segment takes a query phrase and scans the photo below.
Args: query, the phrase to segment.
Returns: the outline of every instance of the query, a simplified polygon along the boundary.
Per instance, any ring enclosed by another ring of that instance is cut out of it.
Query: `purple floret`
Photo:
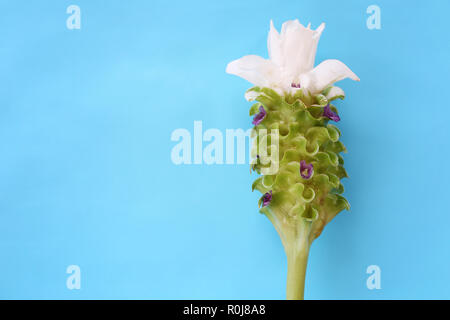
[[[266,112],[263,106],[261,105],[259,108],[259,110],[260,112],[254,116],[252,123],[252,124],[256,126],[257,125],[261,123],[266,116],[267,113]]]
[[[263,202],[262,206],[264,207],[270,204],[270,203],[272,199],[272,190],[268,191],[270,192],[266,192],[263,196]]]
[[[312,164],[307,164],[305,160],[301,160],[300,163],[300,173],[303,179],[310,179],[314,171],[313,166]]]
[[[324,108],[323,115],[323,116],[328,118],[336,122],[340,121],[340,117],[334,112],[331,109],[328,103]]]

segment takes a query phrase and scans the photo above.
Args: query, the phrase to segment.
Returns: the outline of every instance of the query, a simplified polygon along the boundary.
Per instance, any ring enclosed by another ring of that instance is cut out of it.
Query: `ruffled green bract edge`
[[[268,206],[263,206],[263,195],[259,201],[260,212],[267,215],[275,216],[287,223],[295,224],[300,220],[306,221],[312,224],[312,237],[316,238],[321,232],[324,226],[330,221],[341,211],[350,209],[349,203],[342,195],[344,188],[340,180],[349,176],[344,168],[344,160],[340,153],[346,152],[346,148],[339,140],[341,133],[335,125],[331,124],[329,119],[323,115],[325,106],[329,106],[333,112],[338,113],[337,109],[331,102],[336,99],[344,99],[344,93],[339,87],[328,87],[319,94],[313,95],[301,88],[292,94],[281,95],[269,88],[263,87],[253,87],[247,91],[246,96],[257,102],[250,107],[249,115],[253,116],[257,114],[262,106],[267,113],[262,122],[255,126],[252,135],[259,138],[253,140],[251,169],[258,173],[269,165],[257,158],[260,148],[259,142],[265,138],[269,140],[268,154],[274,151],[270,145],[271,135],[271,130],[278,129],[279,135],[279,145],[277,149],[279,153],[279,170],[274,174],[260,176],[253,183],[252,190],[257,190],[263,194],[272,191],[272,198]],[[303,179],[300,173],[300,160],[312,163],[314,168],[314,175],[309,179]],[[260,129],[267,130],[262,135]]]

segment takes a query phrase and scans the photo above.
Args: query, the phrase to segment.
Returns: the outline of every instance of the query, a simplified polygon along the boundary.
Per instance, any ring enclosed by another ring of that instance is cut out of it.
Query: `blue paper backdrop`
[[[339,103],[342,139],[350,152],[344,156],[350,178],[344,182],[352,211],[341,213],[312,246],[307,278],[306,299],[335,299],[450,298],[450,210],[447,160],[449,156],[449,142],[447,90],[450,70],[448,2],[440,1],[182,1],[0,1],[0,298],[63,299],[127,298],[146,299],[284,299],[285,293],[286,263],[282,245],[271,223],[257,211],[258,194],[250,191],[253,178],[247,165],[173,165],[170,154],[175,143],[169,139],[174,129],[185,128],[192,132],[194,119],[203,121],[203,129],[250,128],[249,103],[242,97],[250,83],[225,73],[226,63],[247,54],[267,55],[266,38],[271,18],[278,29],[285,20],[297,18],[316,27],[323,21],[327,24],[319,45],[316,62],[331,58],[342,60],[362,79],[360,83],[345,80],[339,84],[348,96]],[[68,30],[66,8],[73,3],[81,8],[81,30]],[[381,30],[368,30],[366,8],[373,3],[381,8]],[[66,269],[70,264],[81,267],[81,290],[68,290]],[[381,267],[381,290],[368,290],[366,269],[370,264]]]

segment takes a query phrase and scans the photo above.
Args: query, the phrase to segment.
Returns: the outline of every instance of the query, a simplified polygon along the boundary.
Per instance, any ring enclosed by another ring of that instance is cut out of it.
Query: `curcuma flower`
[[[340,119],[331,101],[344,97],[343,91],[332,84],[345,78],[360,80],[348,67],[338,60],[326,60],[314,68],[314,61],[318,42],[324,27],[323,23],[315,30],[303,26],[297,20],[284,23],[279,34],[271,22],[268,39],[269,59],[264,59],[258,56],[246,56],[228,64],[226,71],[250,81],[256,86],[247,91],[246,99],[258,101],[250,109],[250,116],[254,116],[252,124],[256,126],[260,125],[263,130],[255,126],[252,152],[257,158],[251,163],[251,170],[262,174],[253,183],[252,190],[258,190],[262,195],[258,203],[261,213],[267,216],[279,234],[286,253],[288,265],[286,295],[287,299],[303,299],[305,279],[309,250],[312,243],[322,232],[325,226],[343,209],[349,210],[349,204],[342,194],[344,190],[341,180],[347,176],[341,152],[347,151],[345,147],[339,140],[341,131],[328,120],[339,121]],[[268,132],[274,129],[279,134],[275,140],[280,142],[270,152],[276,151],[278,157],[263,162],[262,141],[272,140],[275,136]],[[263,170],[275,162],[276,172]]]
[[[292,92],[301,88],[306,89],[313,94],[319,93],[329,86],[338,81],[348,78],[359,81],[358,77],[342,62],[334,59],[326,60],[314,67],[316,51],[320,37],[325,27],[324,22],[315,30],[310,29],[310,24],[306,28],[297,20],[283,22],[280,34],[274,27],[271,20],[268,41],[269,60],[256,55],[247,55],[228,64],[226,72],[243,78],[256,86],[271,88],[280,94]]]

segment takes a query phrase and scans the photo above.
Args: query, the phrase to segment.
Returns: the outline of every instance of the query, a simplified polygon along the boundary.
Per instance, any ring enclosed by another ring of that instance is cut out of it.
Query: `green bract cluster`
[[[250,116],[257,114],[261,106],[265,109],[266,115],[260,124],[255,126],[253,132],[254,143],[252,149],[253,160],[251,168],[258,173],[263,175],[255,180],[251,188],[264,194],[270,192],[273,194],[270,203],[264,206],[262,197],[259,202],[260,212],[266,214],[278,230],[285,246],[288,238],[295,237],[295,233],[306,231],[305,240],[310,243],[320,235],[325,225],[333,219],[342,209],[349,209],[349,204],[342,194],[344,189],[340,179],[347,177],[341,152],[346,152],[345,146],[339,141],[340,133],[339,129],[331,123],[329,118],[323,116],[324,108],[328,105],[337,115],[337,109],[330,102],[338,98],[344,99],[342,90],[335,87],[328,87],[320,94],[312,95],[305,90],[299,88],[295,93],[282,96],[270,88],[253,87],[246,93],[257,101],[250,109]],[[278,170],[272,174],[264,174],[264,168],[275,165],[262,160],[260,156],[262,138],[268,138],[267,158],[277,151],[279,156],[270,161],[279,161],[276,166]],[[313,175],[306,180],[300,173],[300,164],[302,160],[313,165]],[[274,128],[278,130],[277,146],[272,144]],[[308,227],[298,229],[299,225]],[[290,235],[290,228],[294,234]]]

